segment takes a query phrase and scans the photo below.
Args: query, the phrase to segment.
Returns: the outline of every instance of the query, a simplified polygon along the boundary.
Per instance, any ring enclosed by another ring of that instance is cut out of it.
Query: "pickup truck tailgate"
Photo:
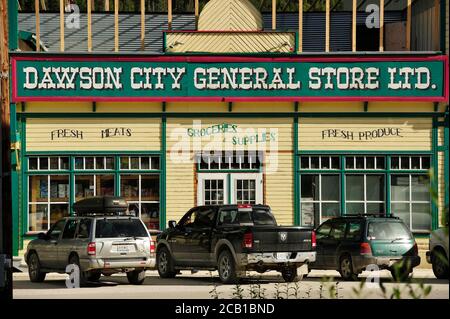
[[[298,227],[284,227],[262,226],[254,226],[252,229],[254,241],[254,245],[253,250],[256,252],[298,252],[315,250],[312,246],[312,234],[313,230],[312,228]]]

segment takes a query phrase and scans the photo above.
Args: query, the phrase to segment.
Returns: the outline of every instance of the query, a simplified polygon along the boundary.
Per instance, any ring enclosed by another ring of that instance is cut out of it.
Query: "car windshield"
[[[109,238],[132,237],[147,237],[148,235],[145,229],[140,220],[136,219],[102,219],[96,221],[96,238]]]
[[[367,236],[369,240],[394,240],[411,239],[411,234],[408,229],[403,223],[399,222],[381,221],[375,222],[370,222],[368,228],[368,232]]]

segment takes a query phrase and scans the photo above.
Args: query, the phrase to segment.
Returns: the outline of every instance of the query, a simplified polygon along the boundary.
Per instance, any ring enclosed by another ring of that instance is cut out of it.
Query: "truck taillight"
[[[253,234],[252,232],[248,232],[244,234],[243,243],[243,247],[245,248],[249,248],[249,249],[253,248]]]
[[[96,244],[94,242],[90,242],[87,247],[87,254],[90,255],[96,255]]]
[[[154,253],[155,251],[155,245],[153,241],[151,241],[150,244],[150,253]]]
[[[316,248],[316,235],[315,231],[312,231],[311,241],[312,247],[312,248]]]
[[[372,253],[371,247],[369,243],[365,242],[364,242],[360,244],[360,254],[363,255],[371,255]]]
[[[417,255],[418,255],[419,251],[418,253],[418,246],[416,242],[415,241],[413,248],[414,254]]]

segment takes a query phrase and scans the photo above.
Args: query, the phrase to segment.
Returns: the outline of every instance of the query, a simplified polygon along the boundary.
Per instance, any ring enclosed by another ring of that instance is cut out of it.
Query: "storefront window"
[[[346,214],[385,214],[384,203],[384,175],[372,174],[362,174],[358,175],[346,175]]]
[[[430,180],[428,175],[421,175],[403,174],[401,175],[393,175],[391,178],[391,213],[395,216],[399,217],[409,226],[412,231],[419,232],[429,232],[431,229],[431,207]]]
[[[96,196],[114,196],[114,175],[75,175],[75,197],[76,201],[86,198]]]

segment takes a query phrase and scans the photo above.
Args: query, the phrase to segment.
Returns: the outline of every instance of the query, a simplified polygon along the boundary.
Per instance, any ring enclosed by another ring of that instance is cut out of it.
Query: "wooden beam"
[[[325,51],[328,52],[330,51],[330,0],[326,0],[326,27],[325,25],[326,31],[326,37],[325,42],[326,40],[325,47]]]
[[[199,13],[199,0],[195,0],[195,23],[196,29],[198,29]]]
[[[119,11],[119,2],[120,1],[116,0],[114,2],[114,27],[115,31],[114,36],[114,51],[117,52],[119,51],[119,19],[118,15]]]
[[[298,52],[303,52],[303,0],[299,0],[299,22],[298,47]]]
[[[412,25],[411,21],[412,11],[412,0],[407,0],[407,12],[406,31],[406,49],[407,51],[411,51],[411,31]]]
[[[442,3],[442,1],[438,0],[434,0],[434,7],[433,28],[433,50],[436,51],[444,50],[444,48],[440,49],[440,33],[441,35],[440,28],[440,3]]]
[[[141,0],[140,4],[141,16],[141,51],[144,51],[145,49],[145,0]]]
[[[171,30],[172,28],[173,17],[172,6],[172,0],[168,0],[168,29]]]
[[[60,0],[60,51],[63,52],[65,51],[64,34],[64,28],[65,24],[64,17],[64,0]]]
[[[87,43],[88,48],[88,52],[92,52],[92,13],[91,15],[92,9],[92,0],[87,0],[87,25],[88,41],[88,45]]]
[[[277,2],[276,0],[272,0],[272,30],[276,30],[277,28],[276,14],[277,8],[276,10]]]
[[[356,33],[357,25],[357,0],[353,0],[352,17],[352,52],[356,52],[357,50],[357,35],[356,37],[357,31]]]
[[[35,0],[35,10],[36,32],[36,51],[39,52],[40,50],[40,7],[39,0]]]
[[[109,12],[110,10],[110,5],[109,0],[104,0],[104,11]]]
[[[379,40],[379,50],[380,52],[384,52],[384,0],[380,0],[380,5],[379,10],[380,8],[379,17],[380,21],[379,22],[380,31]]]

